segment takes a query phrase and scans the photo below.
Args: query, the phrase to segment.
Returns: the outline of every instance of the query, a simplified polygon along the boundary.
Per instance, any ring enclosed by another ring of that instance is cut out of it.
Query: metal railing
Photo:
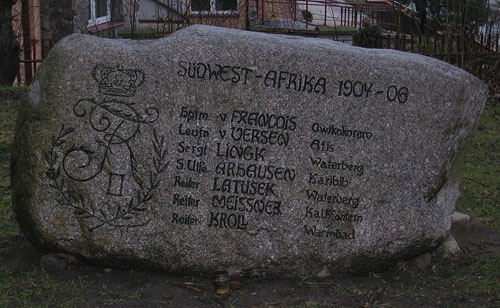
[[[389,26],[394,25],[397,17],[397,8],[393,6],[376,4],[356,4],[333,0],[262,0],[257,4],[260,5],[259,12],[260,25],[265,26],[282,28],[313,29],[318,26],[345,27],[352,27],[359,28],[367,19],[371,22],[381,25]]]
[[[30,84],[33,80],[37,69],[40,63],[44,60],[47,55],[48,51],[52,48],[53,44],[53,40],[32,40],[34,39],[26,41],[22,43],[20,54],[21,56],[19,60],[20,65],[17,76],[17,82],[20,84]]]

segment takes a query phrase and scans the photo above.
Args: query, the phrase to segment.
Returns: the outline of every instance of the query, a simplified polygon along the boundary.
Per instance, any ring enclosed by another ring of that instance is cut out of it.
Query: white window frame
[[[196,14],[239,14],[239,8],[240,0],[236,0],[237,8],[237,10],[216,10],[216,0],[210,0],[210,10],[208,11],[196,11],[192,10],[192,1],[190,4],[190,9],[191,13]]]
[[[96,17],[96,1],[98,0],[89,0],[90,2],[90,18],[88,21],[88,26],[93,26],[97,25],[111,21],[111,0],[106,0],[106,16]]]

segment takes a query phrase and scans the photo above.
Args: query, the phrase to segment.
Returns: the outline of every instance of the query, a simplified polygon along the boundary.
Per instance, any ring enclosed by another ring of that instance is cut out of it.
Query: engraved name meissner
[[[171,224],[190,226],[200,225],[203,220],[200,216],[202,209],[207,206],[211,209],[205,221],[208,227],[223,229],[245,230],[255,216],[279,217],[286,206],[277,192],[280,182],[294,182],[297,170],[267,161],[268,152],[274,147],[287,147],[298,125],[297,116],[291,115],[249,111],[240,109],[221,114],[217,117],[194,107],[181,106],[178,115],[179,121],[177,133],[180,138],[175,151],[180,155],[175,158],[174,168],[180,173],[172,178],[175,190],[169,205],[173,210],[171,218]],[[209,124],[218,118],[223,123],[228,121],[229,127],[223,127],[214,133]],[[211,187],[211,195],[199,195],[200,186]],[[199,176],[206,173],[214,175],[211,182],[201,181]],[[210,136],[220,137],[220,141],[212,142]]]
[[[173,213],[172,224],[197,225],[203,221],[198,212],[198,207],[208,206],[211,210],[205,220],[208,227],[223,229],[245,230],[256,214],[279,218],[287,209],[287,204],[282,199],[279,182],[294,182],[297,171],[287,166],[275,165],[268,161],[270,150],[276,146],[287,148],[299,123],[297,116],[242,110],[234,110],[216,115],[183,105],[180,109],[178,135],[183,138],[177,145],[177,152],[183,155],[176,158],[176,169],[183,172],[174,178],[174,186],[183,190],[174,195],[172,203],[179,210],[188,210],[189,213]],[[304,209],[305,224],[300,226],[305,235],[321,238],[344,239],[356,239],[356,225],[363,222],[364,218],[356,212],[361,201],[359,196],[334,192],[328,193],[321,188],[341,190],[351,186],[350,175],[363,176],[365,169],[364,164],[321,156],[318,154],[336,154],[335,138],[340,138],[353,142],[372,142],[375,136],[370,130],[353,128],[337,123],[314,122],[309,125],[312,134],[319,137],[311,139],[307,145],[315,154],[309,158],[315,171],[306,174],[308,204]],[[332,81],[329,77],[282,70],[266,70],[260,72],[257,68],[196,61],[179,61],[176,72],[179,77],[215,82],[244,85],[256,83],[269,88],[308,93],[324,94],[363,99],[380,98],[385,102],[407,103],[409,97],[408,88],[394,85],[377,86],[372,83],[355,80],[342,80]],[[217,131],[211,131],[209,123],[218,119],[226,125]],[[200,185],[208,186],[212,193],[207,196],[196,196]],[[204,173],[214,174],[211,181],[202,183],[197,177]],[[323,221],[335,222],[338,229],[329,223],[325,225]],[[220,140],[212,144],[211,140],[216,136]],[[335,173],[323,174],[327,170]],[[191,172],[188,177],[184,171]]]
[[[178,142],[176,152],[182,156],[177,156],[175,168],[183,173],[174,177],[173,183],[176,190],[169,204],[173,207],[171,224],[193,226],[205,223],[208,227],[220,229],[246,230],[249,224],[258,216],[273,218],[281,217],[287,209],[287,204],[280,195],[280,183],[292,184],[297,176],[297,170],[292,167],[278,165],[268,161],[268,154],[272,147],[287,147],[290,139],[300,124],[297,116],[292,115],[257,112],[239,109],[213,116],[206,112],[181,105],[179,112],[180,123],[178,133],[181,138]],[[311,224],[301,225],[302,232],[307,236],[336,239],[355,239],[354,225],[343,231],[344,223],[358,224],[363,222],[363,216],[356,213],[360,202],[360,196],[321,192],[321,188],[327,186],[342,189],[350,185],[349,175],[362,176],[365,170],[364,165],[344,160],[335,160],[315,155],[308,158],[315,171],[306,174],[308,187],[307,192],[307,205],[304,209],[304,217]],[[310,127],[312,134],[348,138],[352,141],[372,141],[373,132],[336,126],[332,124],[313,122]],[[219,119],[229,123],[229,127],[221,128],[216,135],[209,127],[209,122]],[[322,140],[313,139],[312,144],[305,145],[317,152],[329,152],[334,150],[329,148],[325,151]],[[197,177],[204,173],[213,174],[210,182],[202,181]],[[198,195],[201,184],[212,191],[207,195]],[[339,229],[322,226],[325,221],[333,222]],[[206,218],[199,217],[204,206],[209,208]],[[212,142],[207,137],[213,135],[220,137],[220,141]],[[240,135],[234,135],[235,128],[246,132]],[[325,170],[341,174],[322,174]]]

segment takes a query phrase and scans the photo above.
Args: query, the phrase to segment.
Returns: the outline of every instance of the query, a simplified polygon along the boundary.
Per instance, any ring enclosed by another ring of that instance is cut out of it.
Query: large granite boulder
[[[195,25],[158,41],[111,40],[76,34],[59,41],[41,67],[18,119],[12,163],[13,206],[24,234],[39,248],[73,254],[103,264],[151,267],[164,270],[209,273],[217,269],[229,269],[247,274],[323,276],[379,269],[398,260],[418,255],[439,245],[449,232],[453,210],[458,196],[457,163],[487,98],[487,87],[475,77],[455,67],[427,57],[393,51],[355,48],[327,40],[271,35]]]

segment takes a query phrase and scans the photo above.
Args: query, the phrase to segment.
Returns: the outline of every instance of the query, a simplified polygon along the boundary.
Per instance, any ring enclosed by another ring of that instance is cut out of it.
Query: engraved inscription
[[[235,85],[247,86],[254,83],[266,88],[282,91],[291,91],[316,94],[321,95],[335,95],[345,98],[352,98],[361,100],[372,99],[386,103],[396,103],[403,104],[407,103],[410,97],[410,89],[406,86],[399,86],[391,84],[387,85],[380,85],[367,81],[345,79],[339,80],[333,80],[327,76],[320,76],[315,74],[283,70],[271,69],[260,70],[255,67],[251,68],[237,65],[182,60],[177,63],[176,74],[182,78],[196,79],[213,82],[218,82],[229,83]],[[226,120],[221,118],[222,122]]]
[[[51,187],[59,192],[60,197],[57,201],[60,205],[72,208],[77,215],[88,221],[88,230],[93,231],[104,226],[121,232],[148,224],[151,219],[147,214],[148,206],[162,180],[161,176],[169,165],[166,161],[166,139],[153,128],[150,138],[139,141],[144,143],[151,141],[151,157],[149,162],[140,162],[135,153],[134,147],[142,127],[154,124],[159,118],[159,111],[153,107],[145,108],[143,112],[133,103],[117,97],[133,97],[146,77],[141,69],[126,69],[119,65],[113,66],[98,64],[93,67],[92,75],[99,85],[99,93],[106,96],[80,99],[73,105],[74,126],[67,129],[63,124],[58,135],[53,136],[51,150],[45,155],[48,168],[46,175],[51,181]],[[99,182],[107,185],[105,192],[111,198],[105,198],[103,203],[95,204],[74,187],[90,185],[99,188]],[[68,140],[79,140],[72,136],[88,128],[93,132],[95,139],[94,143],[73,144]],[[127,193],[124,192],[124,186],[128,186]],[[141,169],[149,167],[149,171]]]
[[[299,214],[304,221],[296,225],[296,232],[312,238],[328,240],[354,240],[358,234],[358,226],[369,220],[364,210],[369,204],[364,193],[358,189],[366,175],[370,173],[368,162],[344,152],[350,143],[373,144],[380,134],[370,128],[339,121],[333,113],[331,117],[311,116],[316,113],[297,114],[238,107],[215,111],[184,103],[174,106],[172,124],[169,130],[173,140],[171,153],[167,159],[165,131],[156,127],[160,115],[157,109],[131,101],[146,80],[143,70],[126,68],[121,65],[98,65],[93,66],[92,75],[98,86],[99,96],[78,99],[73,107],[74,125],[70,127],[63,126],[53,141],[47,160],[49,167],[47,175],[60,195],[59,204],[73,208],[78,215],[89,222],[90,231],[106,226],[123,232],[135,227],[145,226],[153,218],[149,209],[163,179],[168,177],[166,200],[157,200],[160,207],[168,211],[167,225],[182,229],[207,227],[213,230],[237,232],[266,229],[266,224],[290,214],[290,203],[300,204]],[[205,82],[221,82],[233,86],[248,86],[253,84],[269,89],[328,95],[342,99],[372,100],[379,103],[396,102],[402,105],[409,101],[410,95],[408,87],[392,85],[383,86],[373,82],[346,79],[338,80],[309,73],[206,62],[181,60],[174,71],[181,80],[196,79]],[[71,187],[103,182],[104,204],[94,204],[85,200]],[[86,141],[76,145],[68,142],[83,129],[90,129],[95,135],[93,142]],[[139,143],[143,148],[150,141],[151,155],[137,155],[135,148]],[[173,163],[167,176],[163,176],[168,166],[167,160]],[[291,190],[296,196],[290,197]]]
[[[115,174],[111,173],[110,175],[109,173],[109,182],[107,194],[117,196],[122,196],[123,186],[124,176],[126,175],[120,174]]]

